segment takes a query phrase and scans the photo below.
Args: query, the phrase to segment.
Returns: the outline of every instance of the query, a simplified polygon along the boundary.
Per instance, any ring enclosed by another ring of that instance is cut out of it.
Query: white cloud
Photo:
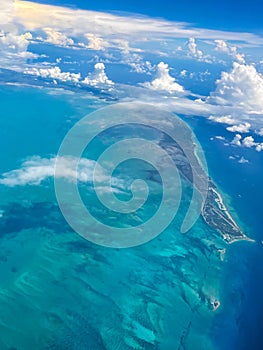
[[[263,136],[263,128],[261,128],[257,130],[256,129],[255,133],[260,136]]]
[[[180,74],[181,77],[185,77],[187,74],[187,69],[186,71],[185,69],[181,71]]]
[[[134,54],[126,55],[125,54],[124,59],[123,63],[127,64],[133,69],[131,70],[137,73],[148,73],[148,71],[153,69],[149,61],[144,62],[141,56],[137,54],[133,53]]]
[[[207,101],[210,103],[221,105],[233,106],[240,110],[240,108],[246,113],[263,114],[263,78],[261,74],[257,72],[256,68],[252,65],[245,65],[234,62],[232,70],[229,72],[222,72],[221,77],[216,83],[217,87],[214,93],[213,91]]]
[[[242,156],[239,160],[238,163],[242,164],[249,163],[249,161]]]
[[[52,79],[59,80],[65,82],[70,82],[77,83],[79,82],[81,77],[80,73],[78,73],[62,72],[60,68],[57,66],[49,68],[38,68],[32,67],[34,68],[28,68],[23,72],[26,74],[33,75],[44,78],[45,79]]]
[[[116,54],[122,56],[121,60],[132,67],[135,72],[148,72],[152,70],[151,64],[146,62],[143,53],[147,48],[159,53],[160,47],[169,48],[168,42],[177,45],[189,39],[188,46],[190,54],[198,59],[204,60],[206,56],[202,51],[198,49],[200,39],[209,39],[216,40],[217,49],[232,55],[238,55],[237,49],[227,41],[234,40],[252,45],[263,45],[263,38],[255,34],[226,32],[196,28],[189,24],[133,15],[120,15],[75,9],[16,0],[14,18],[19,30],[23,29],[26,33],[38,33],[46,31],[48,41],[61,46],[79,45],[80,40],[84,41],[85,48],[101,51],[101,61],[105,62]],[[185,92],[184,88],[170,75],[169,66],[161,61],[157,68],[157,76],[154,80],[143,85],[154,91],[147,91],[152,97],[161,96],[157,103],[178,113],[201,115],[208,117],[214,121],[233,126],[232,132],[242,132],[237,128],[247,122],[259,129],[260,125],[253,125],[256,121],[255,114],[259,115],[256,123],[260,123],[260,114],[263,114],[263,79],[253,65],[247,65],[235,62],[230,72],[223,72],[221,78],[217,82],[217,88],[207,99],[191,100],[177,96]],[[62,72],[59,67],[34,65],[35,68],[26,69],[21,65],[16,69],[30,74],[59,81],[87,84],[93,86],[112,86],[113,82],[106,76],[104,63],[98,63],[95,67],[95,72],[90,74],[85,78],[78,73]],[[21,43],[16,45],[24,50],[32,39],[25,37],[20,37]],[[192,73],[183,70],[181,75],[190,78]],[[26,50],[19,53],[26,58],[29,54]],[[180,43],[172,40],[177,38],[183,38]],[[164,96],[159,91],[170,92]],[[19,37],[21,34],[11,34]],[[150,100],[151,96],[146,97]],[[109,48],[113,50],[109,52]]]
[[[244,64],[245,62],[244,55],[237,52],[237,47],[230,45],[228,45],[226,41],[220,39],[216,39],[218,40],[215,40],[216,47],[215,48],[216,51],[225,53],[231,56],[235,59],[240,63]]]
[[[200,59],[203,57],[203,53],[202,51],[197,49],[197,45],[195,41],[195,38],[191,37],[193,38],[190,38],[187,45],[189,50],[189,52],[192,56],[197,58]]]
[[[218,107],[219,112],[210,116],[209,119],[216,122],[228,124],[234,126],[226,128],[228,131],[240,133],[245,133],[249,132],[251,128],[255,129],[255,133],[263,136],[263,131],[261,127],[263,122],[263,76],[258,72],[253,64],[250,65],[234,62],[232,68],[229,72],[222,72],[220,79],[216,81],[216,90],[210,93],[210,96],[203,101],[209,106],[214,105]],[[258,145],[254,147],[259,150],[261,146]]]
[[[188,93],[185,89],[183,93],[174,93],[176,94],[168,93],[162,93],[158,90],[149,89],[150,82],[142,84],[144,88],[146,84],[147,89],[137,86],[125,85],[118,86],[118,91],[120,92],[120,96],[123,97],[124,96],[125,101],[129,100],[130,101],[140,101],[143,103],[148,103],[157,107],[166,109],[172,112],[186,115],[191,116],[203,116],[208,118],[212,114],[217,115],[223,110],[222,106],[218,106],[206,103],[205,101],[199,98],[194,100],[186,97]],[[160,90],[166,92],[166,90]]]
[[[108,191],[114,191],[118,192],[122,189],[124,189],[124,182],[119,178],[113,177],[111,182],[109,181],[109,177],[101,166],[92,160],[84,158],[78,159],[70,157],[50,158],[43,158],[36,156],[23,162],[21,168],[10,171],[11,172],[4,173],[0,179],[0,184],[10,187],[30,185],[39,185],[46,180],[53,177],[66,179],[67,181],[74,182],[78,181],[84,183],[93,183],[93,179],[95,164],[96,166],[96,183],[100,185],[99,190]],[[109,188],[109,182],[112,183],[113,188]]]
[[[17,169],[3,174],[0,180],[0,184],[12,187],[18,185],[22,185],[31,184],[35,185],[39,184],[47,178],[54,176],[55,158],[49,159],[45,159],[38,157],[36,157],[31,159],[24,162],[21,169]]]
[[[91,33],[105,38],[109,38],[115,35],[130,42],[141,41],[141,37],[150,38],[154,41],[158,41],[165,38],[182,38],[215,39],[243,41],[252,44],[259,45],[263,43],[263,39],[259,36],[251,33],[229,32],[194,27],[186,23],[180,22],[173,22],[160,19],[153,19],[148,17],[136,16],[123,16],[107,13],[75,9],[17,0],[15,2],[15,13],[16,21],[24,26],[28,30],[41,30],[44,28],[49,27],[54,30],[63,32],[69,36],[85,35],[85,33]]]
[[[85,84],[97,87],[106,85],[111,86],[115,84],[107,77],[107,76],[105,72],[105,65],[102,63],[96,63],[94,67],[95,70],[94,73],[90,73],[82,82],[84,84]]]
[[[226,115],[224,116],[210,116],[208,119],[213,121],[219,123],[225,124],[232,125],[238,122],[236,121],[238,120],[232,119],[234,118],[230,115]]]
[[[44,28],[44,31],[47,36],[47,37],[45,41],[52,44],[60,46],[64,46],[66,47],[69,45],[74,45],[74,43],[73,39],[66,37],[68,36],[60,32],[50,28]]]
[[[245,64],[245,58],[244,54],[236,53],[234,56],[237,61],[242,64]]]
[[[109,44],[106,40],[102,39],[99,35],[96,35],[92,33],[86,33],[85,36],[88,41],[88,45],[87,48],[98,51],[104,51],[109,45]]]
[[[259,152],[263,151],[263,143],[257,143],[256,146],[256,150]]]
[[[241,145],[242,136],[239,134],[235,135],[235,136],[231,143],[234,145],[238,146],[242,146]]]
[[[14,1],[10,0],[0,0],[0,21],[1,29],[6,30],[4,31],[9,31],[13,30],[14,25],[12,24],[14,13]]]
[[[248,136],[244,138],[242,142],[242,145],[245,147],[249,148],[253,147],[257,145],[255,142],[253,137],[252,136]]]
[[[224,40],[217,39],[216,41],[215,39],[215,43],[216,45],[215,50],[218,51],[222,52],[229,53],[230,50],[227,44]]]
[[[1,67],[5,67],[8,69],[12,69],[19,70],[22,66],[26,64],[27,59],[31,59],[39,57],[38,55],[28,51],[28,47],[32,39],[32,35],[29,31],[21,34],[18,34],[10,32],[4,32],[0,30],[0,63]],[[16,28],[15,31],[16,33]]]
[[[220,136],[215,136],[216,139],[223,141],[225,141],[225,137],[218,135]]]
[[[171,93],[182,93],[184,92],[184,88],[174,80],[176,79],[172,77],[169,73],[169,66],[163,62],[160,62],[157,66],[157,75],[155,79],[151,82],[147,82],[143,84],[146,87],[153,90],[161,91],[165,91]]]
[[[124,53],[129,54],[133,52],[137,52],[138,53],[142,52],[142,50],[138,48],[132,47],[130,45],[128,40],[119,39],[116,39],[112,40],[112,42],[113,45]]]
[[[56,85],[57,81],[76,83],[81,83],[87,85],[98,87],[105,86],[111,86],[115,84],[110,80],[108,78],[105,72],[105,65],[102,63],[98,63],[94,65],[95,71],[89,74],[85,79],[81,81],[81,74],[79,73],[63,72],[58,66],[47,68],[38,68],[34,67],[30,68],[26,68],[24,72],[26,74],[32,75],[46,79],[53,79]]]
[[[126,64],[130,66],[134,72],[139,73],[150,73],[148,72],[154,69],[149,61],[144,61],[143,57],[142,56],[143,50],[139,48],[135,47],[131,47],[129,42],[128,40],[120,39],[112,39],[114,40],[109,40],[109,44],[113,49],[117,49],[120,53],[122,57],[119,59],[119,63]]]
[[[234,125],[230,127],[227,127],[226,129],[231,132],[246,133],[250,132],[251,124],[247,122],[246,123],[237,125]]]
[[[32,34],[29,32],[23,33],[25,34],[18,35],[10,33],[6,33],[0,32],[0,47],[2,52],[6,50],[9,51],[16,53],[26,52],[31,39],[32,39]]]
[[[242,137],[240,134],[236,134],[234,138],[232,142],[231,142],[232,144],[240,147],[242,146],[248,148],[254,148],[259,152],[263,151],[263,143],[255,142],[254,138],[251,136],[249,136],[245,137],[242,141]]]

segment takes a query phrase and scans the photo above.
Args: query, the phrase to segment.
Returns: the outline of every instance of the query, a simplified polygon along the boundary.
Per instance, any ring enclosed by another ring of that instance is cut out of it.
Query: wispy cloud
[[[41,185],[46,180],[50,178],[62,178],[70,182],[74,182],[78,181],[82,183],[89,184],[93,184],[94,169],[96,165],[96,184],[99,184],[99,189],[106,191],[120,191],[123,187],[124,182],[116,177],[109,179],[102,167],[94,161],[86,158],[76,159],[72,157],[62,157],[42,158],[38,156],[35,156],[23,162],[20,168],[12,170],[3,174],[0,179],[0,184],[10,187],[30,185],[33,186]],[[113,188],[108,188],[110,182]]]
[[[15,3],[15,12],[16,20],[26,28],[33,31],[40,30],[47,27],[75,36],[85,35],[87,32],[103,38],[108,38],[115,34],[120,38],[125,39],[131,42],[137,41],[141,41],[144,36],[151,40],[158,40],[166,38],[189,38],[210,39],[235,40],[257,45],[263,44],[263,38],[255,34],[243,32],[236,32],[213,30],[195,27],[187,23],[181,22],[176,22],[133,15],[126,16],[92,11],[74,9],[17,0]]]

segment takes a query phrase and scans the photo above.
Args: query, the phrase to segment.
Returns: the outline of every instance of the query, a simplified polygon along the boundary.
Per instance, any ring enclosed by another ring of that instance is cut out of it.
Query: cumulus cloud
[[[210,120],[221,123],[232,125],[226,129],[231,132],[244,133],[248,133],[253,128],[259,136],[263,135],[263,131],[261,127],[263,115],[263,76],[259,73],[254,65],[242,64],[234,62],[232,68],[229,72],[221,72],[221,78],[216,81],[216,88],[204,102],[209,106],[214,105],[220,108],[221,106],[221,111],[209,117]],[[260,149],[260,145],[255,145],[256,150]]]
[[[62,72],[61,69],[57,66],[49,68],[34,68],[36,67],[31,68],[27,68],[24,72],[26,74],[33,75],[46,79],[51,79],[58,80],[64,82],[70,82],[77,83],[79,82],[81,77],[80,73],[78,73]]]
[[[230,127],[227,127],[227,130],[231,132],[246,133],[250,132],[251,124],[247,122],[246,123],[237,125],[234,125]]]
[[[174,80],[176,79],[172,77],[169,73],[169,66],[163,62],[160,62],[157,67],[157,75],[155,79],[151,82],[147,82],[143,84],[146,87],[153,90],[164,91],[171,93],[182,93],[184,92],[184,88]]]
[[[242,137],[240,134],[236,134],[234,138],[231,143],[234,145],[241,147],[242,146],[248,148],[254,148],[259,152],[263,151],[263,143],[255,142],[254,138],[251,136],[249,136],[245,137],[242,141]]]
[[[245,113],[263,114],[263,78],[253,65],[247,65],[234,62],[231,72],[222,72],[220,79],[215,82],[217,86],[215,91],[211,93],[207,101],[213,103],[220,105],[234,106],[239,109],[241,108]]]
[[[64,46],[66,47],[70,45],[74,45],[74,43],[73,39],[66,37],[68,36],[58,31],[56,31],[50,28],[45,28],[44,31],[47,36],[47,37],[45,41],[48,43],[49,43],[60,46]]]
[[[228,53],[229,53],[230,49],[226,42],[223,40],[221,40],[218,39],[216,40],[215,41],[216,46],[215,49],[217,51]]]
[[[246,146],[244,147],[250,148],[254,146],[258,146],[257,145],[255,142],[253,137],[252,136],[248,136],[244,138],[242,142],[242,145]]]
[[[29,32],[23,33],[25,34],[18,35],[10,33],[2,33],[4,32],[0,33],[0,45],[3,49],[7,49],[11,50],[15,52],[26,52],[30,41],[32,38],[32,34]]]
[[[241,145],[242,136],[239,134],[235,135],[235,136],[231,143],[234,145],[238,146],[242,146]]]
[[[145,73],[150,74],[149,72],[153,71],[154,69],[154,68],[150,62],[151,61],[144,61],[140,55],[134,53],[126,57],[125,58],[124,63],[129,65],[135,73]]]
[[[259,152],[263,151],[263,143],[257,143],[256,146],[255,145],[257,151]]]
[[[18,34],[10,32],[4,32],[0,30],[0,49],[1,53],[0,58],[0,62],[2,67],[6,67],[11,70],[12,68],[17,70],[26,63],[27,59],[37,58],[39,56],[36,54],[34,54],[27,49],[32,39],[32,35],[29,31],[21,34]],[[17,31],[15,28],[15,32]]]
[[[30,68],[26,68],[24,72],[26,74],[32,75],[46,79],[53,79],[54,83],[58,81],[64,82],[68,82],[77,84],[78,83],[92,86],[99,87],[111,86],[115,84],[110,80],[108,78],[105,72],[105,65],[102,63],[98,63],[94,65],[95,72],[91,73],[83,80],[81,80],[81,74],[79,73],[65,72],[61,71],[60,67],[57,66],[48,68],[38,68],[34,67]]]
[[[187,69],[186,71],[185,69],[181,71],[180,74],[181,77],[185,77],[187,74]]]
[[[229,45],[228,45],[226,41],[217,39],[216,41],[215,39],[216,48],[215,46],[215,51],[222,52],[227,54],[231,56],[235,59],[240,63],[244,64],[245,62],[244,55],[239,53],[238,54],[237,47]]]
[[[198,50],[197,45],[195,39],[195,38],[191,37],[193,38],[190,38],[187,45],[189,50],[190,55],[192,55],[192,56],[197,58],[200,59],[203,57],[203,52],[200,50]]]
[[[107,85],[109,86],[113,86],[114,84],[114,82],[110,80],[107,76],[105,72],[105,65],[102,63],[96,63],[94,67],[94,72],[89,74],[82,82],[84,84],[93,86],[98,87]]]

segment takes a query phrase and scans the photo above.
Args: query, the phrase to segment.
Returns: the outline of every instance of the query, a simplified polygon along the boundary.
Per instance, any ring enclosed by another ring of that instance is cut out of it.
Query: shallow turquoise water
[[[101,247],[88,242],[72,231],[63,218],[56,203],[52,179],[48,179],[39,185],[32,185],[9,187],[0,185],[0,208],[2,215],[0,219],[0,349],[7,349],[160,349],[214,349],[216,344],[220,344],[220,326],[235,317],[238,303],[233,306],[227,297],[225,285],[228,262],[224,261],[222,251],[226,246],[217,233],[206,225],[201,218],[186,235],[180,234],[179,229],[192,190],[184,183],[184,197],[177,217],[164,233],[154,240],[140,247],[120,250]],[[103,102],[50,91],[18,87],[1,87],[0,108],[1,112],[0,139],[2,152],[1,173],[19,168],[23,160],[34,155],[48,158],[55,155],[66,132],[81,117],[101,106]],[[222,306],[213,312],[211,303],[215,299],[222,300]],[[229,310],[234,314],[226,317]]]

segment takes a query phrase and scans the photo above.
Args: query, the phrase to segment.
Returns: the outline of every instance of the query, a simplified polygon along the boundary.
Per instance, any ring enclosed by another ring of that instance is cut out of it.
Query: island
[[[185,138],[193,142],[187,142],[187,148],[182,149],[177,142],[173,140],[173,144],[171,145],[170,141],[163,139],[161,142],[161,146],[165,148],[173,159],[181,175],[193,186],[194,186],[201,195],[202,199],[202,207],[201,214],[205,222],[210,226],[216,229],[222,236],[225,241],[229,244],[240,240],[254,241],[247,236],[241,229],[229,212],[223,201],[222,197],[217,187],[205,169],[197,153],[197,145],[196,140],[193,139],[193,135],[189,133]]]

